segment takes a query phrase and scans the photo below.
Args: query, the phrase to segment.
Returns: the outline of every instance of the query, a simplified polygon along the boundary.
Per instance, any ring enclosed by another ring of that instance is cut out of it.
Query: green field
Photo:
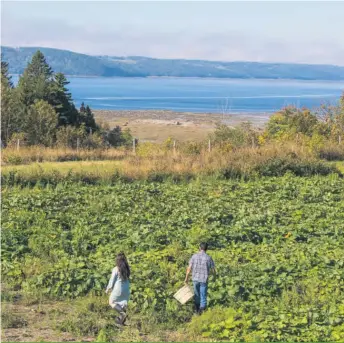
[[[5,292],[3,300],[9,308],[3,318],[5,338],[11,336],[15,320],[30,323],[25,313],[18,314],[15,306],[22,304],[45,307],[44,321],[55,332],[66,332],[78,337],[105,339],[109,341],[170,340],[291,341],[344,341],[344,181],[336,175],[303,178],[287,175],[279,178],[264,178],[247,182],[237,181],[194,181],[182,184],[143,182],[120,183],[110,186],[73,184],[42,188],[4,188],[2,196],[2,269]],[[199,318],[192,315],[192,303],[182,307],[173,298],[173,294],[182,285],[188,260],[201,240],[209,241],[211,247],[209,253],[215,260],[219,274],[216,280],[211,280],[209,292],[209,310]],[[121,332],[113,326],[113,314],[107,304],[104,290],[113,266],[115,254],[120,251],[127,253],[132,269],[132,293],[129,311],[129,326]]]

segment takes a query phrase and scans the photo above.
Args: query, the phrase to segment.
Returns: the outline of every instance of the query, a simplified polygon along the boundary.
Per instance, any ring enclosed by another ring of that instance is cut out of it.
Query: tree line
[[[74,104],[72,96],[67,87],[69,83],[63,73],[54,73],[41,51],[37,51],[19,79],[17,86],[13,84],[9,71],[9,64],[1,59],[1,143],[6,146],[12,144],[19,139],[24,145],[39,145],[48,146],[57,145],[73,147],[77,144],[90,147],[101,146],[117,146],[131,144],[132,138],[129,129],[123,132],[119,126],[111,130],[106,126],[97,125],[91,108],[83,103],[78,110]]]

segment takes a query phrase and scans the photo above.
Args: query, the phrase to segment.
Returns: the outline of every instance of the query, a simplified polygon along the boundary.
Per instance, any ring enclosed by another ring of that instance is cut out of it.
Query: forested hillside
[[[47,61],[56,72],[61,72],[67,75],[89,76],[124,77],[138,77],[159,76],[182,77],[202,77],[235,78],[292,79],[311,80],[344,80],[344,66],[320,65],[270,63],[244,62],[223,62],[194,60],[172,59],[157,59],[145,57],[132,56],[126,57],[104,56],[92,56],[59,49],[30,47],[18,48],[2,47],[3,60],[9,63],[10,67],[9,72],[12,74],[21,74],[32,57],[35,52],[39,49],[46,57]]]

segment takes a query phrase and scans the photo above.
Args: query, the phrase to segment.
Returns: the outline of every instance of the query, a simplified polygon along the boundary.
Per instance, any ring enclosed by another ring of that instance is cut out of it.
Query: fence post
[[[17,151],[19,151],[20,147],[20,141],[21,140],[17,139]]]
[[[77,138],[77,152],[79,152],[79,138]]]
[[[208,143],[208,151],[210,154],[211,150],[211,140],[209,140]]]
[[[176,142],[174,139],[173,146],[173,153],[176,154]]]
[[[339,134],[338,139],[338,143],[341,144],[341,136]]]
[[[133,153],[135,156],[136,152],[136,140],[137,139],[133,138]]]

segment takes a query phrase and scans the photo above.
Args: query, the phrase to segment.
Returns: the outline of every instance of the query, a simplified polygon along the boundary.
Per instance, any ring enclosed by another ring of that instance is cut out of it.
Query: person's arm
[[[106,289],[106,293],[108,293],[108,291],[113,289],[115,283],[117,278],[117,270],[115,267],[112,272],[112,274],[107,287]]]
[[[189,266],[187,267],[185,280],[184,283],[187,284],[189,280],[189,277],[190,273],[192,270],[193,259],[191,258],[189,262]]]

